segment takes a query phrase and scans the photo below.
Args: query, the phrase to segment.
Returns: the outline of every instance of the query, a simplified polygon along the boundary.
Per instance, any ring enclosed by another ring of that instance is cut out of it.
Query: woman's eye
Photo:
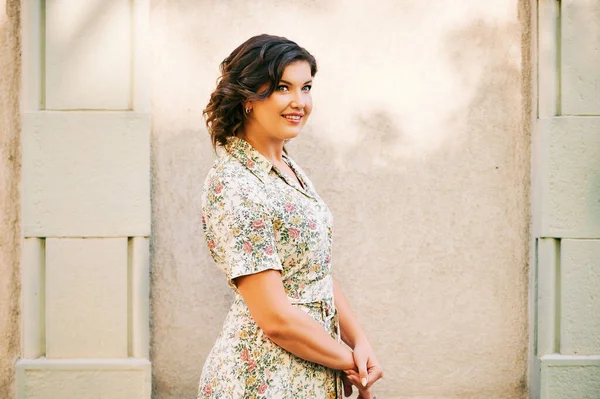
[[[309,92],[311,90],[312,86],[311,85],[307,85],[303,87],[303,91]]]
[[[277,86],[276,90],[279,91],[287,91],[288,87],[285,85],[280,85],[278,86]]]

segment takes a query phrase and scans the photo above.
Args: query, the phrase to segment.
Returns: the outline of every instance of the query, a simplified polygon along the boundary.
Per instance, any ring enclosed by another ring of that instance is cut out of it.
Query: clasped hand
[[[353,354],[356,368],[343,371],[344,396],[349,397],[352,393],[352,385],[357,386],[359,393],[358,399],[375,399],[375,396],[371,393],[371,388],[376,381],[383,377],[383,371],[372,349],[369,344],[357,344],[354,349]]]

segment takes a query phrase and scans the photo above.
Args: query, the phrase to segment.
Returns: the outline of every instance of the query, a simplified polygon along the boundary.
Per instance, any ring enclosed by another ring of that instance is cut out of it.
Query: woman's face
[[[253,108],[245,125],[245,134],[251,136],[255,139],[271,141],[280,141],[293,138],[299,134],[312,110],[312,103],[311,92],[312,80],[310,64],[305,61],[295,61],[285,68],[281,79],[274,92],[265,100],[251,102],[245,106]]]

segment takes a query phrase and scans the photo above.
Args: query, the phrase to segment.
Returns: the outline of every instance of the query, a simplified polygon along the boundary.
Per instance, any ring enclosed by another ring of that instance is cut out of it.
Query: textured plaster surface
[[[46,278],[45,304],[46,308],[46,358],[119,358],[128,356],[127,326],[128,308],[128,294],[127,237],[119,238],[46,238],[45,270]]]
[[[105,371],[63,371],[38,370],[28,372],[25,377],[23,399],[43,399],[66,398],[95,399],[128,399],[145,398],[144,391],[140,392],[139,388],[143,383],[144,376],[141,372]]]
[[[561,297],[560,314],[561,318],[560,353],[567,355],[571,354],[578,355],[600,355],[600,240],[561,240],[561,261],[560,265],[561,273]]]
[[[0,0],[0,397],[12,398],[14,375],[14,364],[20,351],[19,300],[20,218],[20,201],[19,186],[21,165],[19,100],[20,72],[19,13],[20,9],[18,0]]]
[[[150,121],[148,115],[130,112],[28,112],[23,119],[23,212],[24,236],[143,236],[149,234],[150,217],[149,182],[148,173],[150,158],[148,141]]]
[[[152,335],[153,387],[155,399],[193,398],[203,362],[219,332],[232,297],[223,277],[209,258],[200,223],[200,189],[214,157],[201,113],[215,84],[218,63],[249,36],[264,32],[279,34],[297,41],[316,56],[320,67],[313,89],[314,109],[305,131],[288,147],[292,155],[308,173],[335,215],[334,271],[381,360],[387,376],[377,385],[377,395],[386,398],[521,398],[527,395],[527,328],[529,144],[530,86],[528,2],[467,0],[449,6],[443,1],[379,1],[376,6],[358,1],[304,1],[282,4],[265,1],[198,2],[156,0],[151,4],[153,121],[152,144]]]
[[[148,398],[151,387],[150,379],[151,375],[150,370],[151,366],[148,360],[130,358],[126,359],[89,360],[85,359],[49,360],[43,358],[32,360],[20,360],[17,366],[18,383],[19,387],[16,399],[66,399],[70,398],[85,399],[141,399]]]
[[[46,347],[45,342],[45,305],[42,299],[45,298],[44,266],[45,246],[45,238],[26,238],[22,240],[21,262],[21,308],[20,320],[21,322],[21,346],[21,358],[32,359],[39,358],[45,354]]]
[[[562,104],[561,115],[600,115],[600,68],[596,67],[600,64],[600,1],[561,0],[561,99]]]
[[[47,56],[45,61],[46,87],[46,109],[129,109],[131,105],[131,61],[132,41],[126,39],[131,36],[132,8],[130,0],[89,0],[85,1],[55,0],[46,3],[46,12],[45,51]]]
[[[536,252],[537,260],[537,270],[535,270],[536,280],[536,290],[537,297],[532,301],[535,303],[536,325],[536,337],[535,354],[532,350],[532,356],[541,356],[555,353],[558,351],[557,342],[557,330],[556,326],[560,317],[556,311],[556,306],[558,302],[557,297],[560,293],[557,289],[560,278],[559,274],[560,256],[560,240],[552,238],[541,238],[537,240],[537,248]]]
[[[542,165],[539,169],[540,183],[542,187],[541,214],[541,236],[548,237],[581,238],[600,238],[600,199],[598,195],[600,191],[600,170],[597,163],[600,158],[600,117],[589,116],[587,117],[565,117],[540,119],[538,124],[545,137],[540,142]]]
[[[594,360],[587,362],[579,362],[579,364],[547,364],[552,362],[542,360],[541,373],[542,378],[541,393],[541,399],[597,399],[600,395],[600,360],[597,356]]]

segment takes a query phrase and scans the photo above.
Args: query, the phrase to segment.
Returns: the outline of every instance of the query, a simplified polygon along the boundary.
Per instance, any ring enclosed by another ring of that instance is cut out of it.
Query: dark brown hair
[[[211,95],[210,100],[203,112],[208,130],[211,136],[213,147],[222,146],[226,144],[229,137],[236,136],[243,131],[245,119],[244,106],[245,101],[260,101],[269,97],[276,88],[280,81],[284,70],[290,63],[297,61],[307,61],[311,68],[311,74],[314,78],[317,71],[316,59],[307,51],[294,42],[283,37],[262,34],[249,39],[234,50],[220,65],[221,76],[218,80],[217,87]],[[268,83],[268,88],[258,92],[265,83]]]

